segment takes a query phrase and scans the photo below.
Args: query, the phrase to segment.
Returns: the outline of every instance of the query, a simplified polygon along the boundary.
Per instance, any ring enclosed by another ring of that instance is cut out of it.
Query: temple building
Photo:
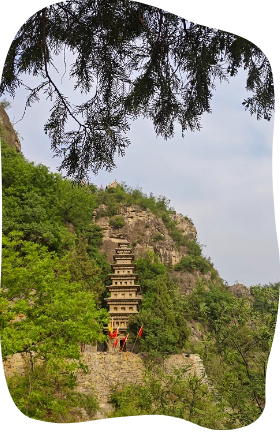
[[[119,243],[117,248],[115,249],[116,253],[113,257],[115,263],[111,265],[113,273],[109,275],[112,283],[111,285],[107,287],[111,295],[109,298],[105,299],[108,305],[111,319],[111,326],[114,330],[119,328],[116,349],[123,349],[123,342],[127,333],[129,318],[131,314],[137,314],[142,298],[140,287],[138,283],[138,276],[135,272],[137,265],[132,263],[134,256],[132,253],[132,248],[130,248],[128,243]],[[115,339],[111,339],[109,342],[109,350],[112,350]]]

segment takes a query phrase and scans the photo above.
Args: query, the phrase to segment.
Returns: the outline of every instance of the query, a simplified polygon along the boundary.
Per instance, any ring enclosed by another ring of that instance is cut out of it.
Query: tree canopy
[[[60,169],[65,168],[68,175],[78,180],[83,180],[91,169],[95,174],[101,169],[112,170],[115,166],[114,158],[116,153],[123,156],[130,141],[126,135],[132,121],[140,116],[152,120],[156,134],[168,139],[174,135],[174,123],[180,123],[183,135],[186,130],[196,131],[201,128],[200,120],[203,113],[211,111],[210,104],[217,80],[221,82],[237,74],[240,68],[247,70],[246,89],[252,93],[242,102],[246,110],[260,118],[270,120],[274,107],[274,89],[271,69],[267,59],[260,49],[250,42],[238,36],[222,31],[198,25],[158,8],[126,0],[69,0],[43,8],[31,16],[18,32],[12,43],[5,62],[0,89],[0,95],[6,92],[14,97],[17,87],[24,86],[28,91],[26,107],[30,106],[44,94],[54,102],[50,116],[44,127],[45,133],[49,135],[54,154],[64,156]],[[55,61],[58,57],[70,51],[75,59],[69,70],[69,77],[75,81],[75,90],[85,95],[85,101],[77,106],[71,100],[71,95],[62,94]],[[23,72],[40,78],[40,82],[32,89],[24,82]]]

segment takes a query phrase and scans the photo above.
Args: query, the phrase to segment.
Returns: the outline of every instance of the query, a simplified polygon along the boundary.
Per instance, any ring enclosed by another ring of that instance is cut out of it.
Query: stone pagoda
[[[128,243],[118,243],[118,248],[115,249],[116,253],[113,257],[115,263],[111,265],[113,273],[109,275],[112,283],[111,285],[107,287],[111,295],[109,298],[105,299],[109,307],[109,312],[111,319],[110,325],[115,329],[119,328],[118,335],[118,342],[116,349],[123,349],[123,342],[127,332],[129,318],[131,314],[137,314],[142,298],[140,287],[138,283],[138,274],[135,273],[136,265],[132,263],[134,256],[132,253],[132,248],[130,248]],[[113,349],[114,338],[109,341],[109,352]]]

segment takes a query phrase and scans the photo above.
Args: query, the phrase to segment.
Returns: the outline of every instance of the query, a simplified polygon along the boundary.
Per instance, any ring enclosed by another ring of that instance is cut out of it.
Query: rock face
[[[19,153],[21,150],[21,145],[17,135],[10,121],[8,116],[1,103],[0,104],[0,128],[1,138],[2,138],[6,141],[9,146],[14,147]]]
[[[210,280],[211,278],[211,274],[210,272],[204,275],[202,275],[199,271],[195,270],[194,269],[192,273],[189,272],[181,271],[170,270],[170,274],[175,281],[176,281],[179,286],[182,293],[186,295],[189,295],[193,290],[196,286],[196,285],[198,278],[200,278],[206,282]]]
[[[245,297],[250,298],[253,300],[254,297],[251,295],[250,290],[249,288],[242,284],[239,283],[228,287],[228,290],[236,297]]]
[[[118,242],[123,241],[127,241],[134,247],[134,254],[137,258],[147,250],[153,251],[158,255],[161,262],[167,265],[172,266],[179,262],[182,256],[186,254],[186,248],[182,247],[179,251],[169,233],[162,219],[155,216],[149,209],[143,211],[138,205],[133,205],[128,207],[124,206],[120,206],[119,213],[123,221],[123,226],[120,228],[114,228],[110,223],[110,217],[103,217],[102,214],[105,210],[104,206],[100,206],[97,210],[94,216],[94,222],[103,228],[103,243],[100,250],[105,253],[109,262],[113,263],[113,254]],[[170,215],[177,223],[178,228],[192,239],[196,238],[197,232],[195,227],[192,222],[180,215]]]
[[[103,215],[106,211],[106,206],[102,205],[96,210],[93,221],[103,229],[103,242],[101,246],[101,252],[105,253],[107,258],[108,262],[113,263],[113,256],[118,243],[122,241],[128,242],[132,245],[134,254],[136,258],[140,257],[146,250],[154,251],[159,258],[161,263],[171,267],[178,263],[184,255],[188,253],[187,248],[182,246],[178,248],[173,240],[170,236],[163,220],[148,209],[144,210],[137,205],[128,206],[120,206],[118,214],[122,220],[123,226],[119,228],[115,228],[110,222],[113,218]],[[170,273],[180,286],[181,292],[187,295],[193,290],[199,277],[207,282],[211,278],[211,273],[203,275],[198,271],[193,270],[191,273],[183,271],[175,271],[171,269]],[[187,218],[180,214],[174,214],[170,216],[176,223],[178,228],[191,239],[196,239],[197,231],[193,223]]]

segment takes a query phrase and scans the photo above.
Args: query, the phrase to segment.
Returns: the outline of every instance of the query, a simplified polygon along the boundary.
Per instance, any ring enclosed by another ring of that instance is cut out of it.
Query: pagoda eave
[[[132,254],[116,254],[118,255],[113,255],[113,257],[116,261],[117,258],[118,260],[123,259],[131,259],[131,261],[134,259],[134,255]]]
[[[117,304],[119,305],[123,303],[140,304],[138,303],[142,301],[142,297],[138,296],[140,297],[130,298],[111,298],[111,297],[103,299],[108,303]]]
[[[136,268],[136,264],[132,263],[113,263],[115,264],[111,264],[111,268],[113,269],[114,268],[131,268],[135,269]]]
[[[137,290],[138,291],[140,291],[140,285],[138,284],[134,284],[136,285],[111,285],[107,286],[106,284],[106,288],[109,289],[110,293],[113,290],[121,291],[122,290],[125,288],[126,291],[135,291],[135,287]]]

